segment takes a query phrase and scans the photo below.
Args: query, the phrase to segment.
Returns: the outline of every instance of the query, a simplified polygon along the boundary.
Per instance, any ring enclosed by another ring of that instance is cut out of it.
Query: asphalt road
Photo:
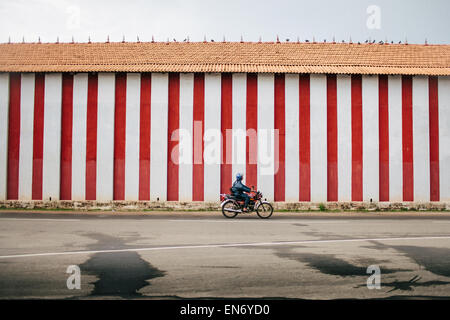
[[[283,216],[277,213],[269,220],[259,220],[255,214],[227,220],[218,213],[201,217],[189,214],[150,216],[115,216],[99,214],[84,215],[68,214],[61,215],[0,212],[0,299],[42,298],[47,299],[150,299],[195,298],[287,298],[320,299],[354,298],[361,299],[398,298],[450,298],[450,217],[424,219],[416,217],[398,219],[385,217],[374,219],[369,218],[325,217],[318,219],[308,216]],[[381,273],[381,289],[367,289],[367,268],[372,265],[379,266]],[[72,275],[66,272],[69,266],[78,266],[80,270],[80,289],[67,289],[67,279]]]

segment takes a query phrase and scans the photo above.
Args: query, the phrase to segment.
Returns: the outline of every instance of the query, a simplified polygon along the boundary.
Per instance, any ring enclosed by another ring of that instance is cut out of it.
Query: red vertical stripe
[[[61,131],[61,153],[60,176],[60,200],[71,200],[72,170],[72,135],[73,113],[73,75],[65,72],[62,79],[62,108]]]
[[[403,158],[403,201],[413,201],[414,199],[413,160],[413,123],[412,100],[412,76],[402,76],[402,138],[403,146],[402,144]]]
[[[440,201],[440,193],[439,166],[439,121],[438,98],[438,78],[435,76],[429,76],[429,117],[430,139],[430,201]]]
[[[143,73],[141,76],[140,103],[140,146],[139,153],[140,151],[139,162],[139,200],[150,200],[150,154],[151,150],[150,146],[151,132],[150,128],[151,120],[151,73]]]
[[[35,75],[35,87],[34,108],[33,141],[33,156],[32,189],[32,200],[42,200],[43,166],[43,146],[44,124],[44,108],[45,86],[45,76],[42,72]]]
[[[300,181],[299,192],[299,201],[310,201],[310,78],[309,74],[302,74],[299,78],[299,137],[300,151],[299,157],[300,161],[299,166]]]
[[[379,78],[379,189],[380,201],[389,201],[389,124],[388,101],[388,76],[384,75],[380,75]]]
[[[86,200],[96,200],[96,170],[97,148],[97,116],[98,112],[97,108],[98,94],[98,74],[88,74],[88,86],[87,109],[86,138],[86,185],[85,189],[86,195],[85,194]]]
[[[338,201],[338,147],[337,140],[338,136],[337,127],[337,84],[336,75],[328,75],[327,78],[327,183],[327,201]]]
[[[257,188],[257,118],[257,74],[249,73],[247,76],[246,110],[246,127],[247,131],[246,144],[246,176],[244,179],[246,185],[250,187],[255,186],[253,187]]]
[[[125,194],[125,161],[126,117],[126,73],[117,73],[115,81],[115,112],[114,135],[114,191],[113,200],[124,200]]]
[[[7,177],[7,199],[16,200],[18,199],[19,180],[19,160],[20,138],[20,120],[21,88],[21,73],[10,73],[9,98],[9,115],[8,138],[8,154]]]
[[[64,72],[62,80],[62,95],[61,118],[61,146],[60,191],[60,200],[70,200],[72,197],[72,141],[73,95],[73,75]]]
[[[275,112],[274,117],[274,126],[275,130],[278,130],[278,141],[275,139],[275,169],[277,169],[274,176],[274,201],[285,201],[285,74],[275,74],[274,103]]]
[[[351,116],[352,128],[352,201],[363,201],[362,188],[363,184],[362,167],[363,156],[362,117],[362,79],[361,75],[352,75],[351,80],[351,106],[352,112]]]
[[[179,73],[170,73],[169,76],[168,109],[168,147],[167,170],[167,201],[178,201],[179,169],[178,164],[179,156],[178,145],[179,135],[175,134],[172,138],[173,133],[179,131],[179,104],[180,82],[180,77]]]
[[[231,133],[232,127],[232,73],[222,73],[221,90],[221,122],[222,144],[222,152],[221,175],[221,193],[229,193],[229,189],[232,184],[232,154],[231,150],[232,146],[232,137]]]
[[[203,142],[205,106],[204,105],[205,98],[204,93],[204,73],[196,73],[194,76],[194,86],[193,109],[193,129],[194,127],[193,141],[193,201],[204,201],[204,164],[203,160],[204,140]]]

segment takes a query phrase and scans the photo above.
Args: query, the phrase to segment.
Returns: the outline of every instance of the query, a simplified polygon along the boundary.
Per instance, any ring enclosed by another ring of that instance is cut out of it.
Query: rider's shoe
[[[248,208],[243,208],[242,211],[244,213],[248,213],[249,212]]]

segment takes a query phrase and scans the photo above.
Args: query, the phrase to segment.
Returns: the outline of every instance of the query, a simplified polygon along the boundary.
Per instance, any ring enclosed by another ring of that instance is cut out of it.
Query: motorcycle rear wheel
[[[256,211],[258,216],[262,219],[266,219],[270,218],[273,212],[273,208],[271,204],[267,202],[263,202],[258,206]]]
[[[234,218],[239,213],[235,212],[227,211],[225,210],[227,209],[239,210],[240,209],[238,205],[234,201],[230,200],[226,201],[222,207],[222,214],[227,218]]]

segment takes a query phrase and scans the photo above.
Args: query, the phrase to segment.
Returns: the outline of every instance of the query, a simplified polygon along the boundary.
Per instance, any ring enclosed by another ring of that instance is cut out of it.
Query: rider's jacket
[[[244,192],[250,192],[251,190],[251,189],[243,184],[241,183],[243,182],[239,181],[236,180],[233,184],[232,188],[231,189],[232,193],[235,194],[241,195]]]

